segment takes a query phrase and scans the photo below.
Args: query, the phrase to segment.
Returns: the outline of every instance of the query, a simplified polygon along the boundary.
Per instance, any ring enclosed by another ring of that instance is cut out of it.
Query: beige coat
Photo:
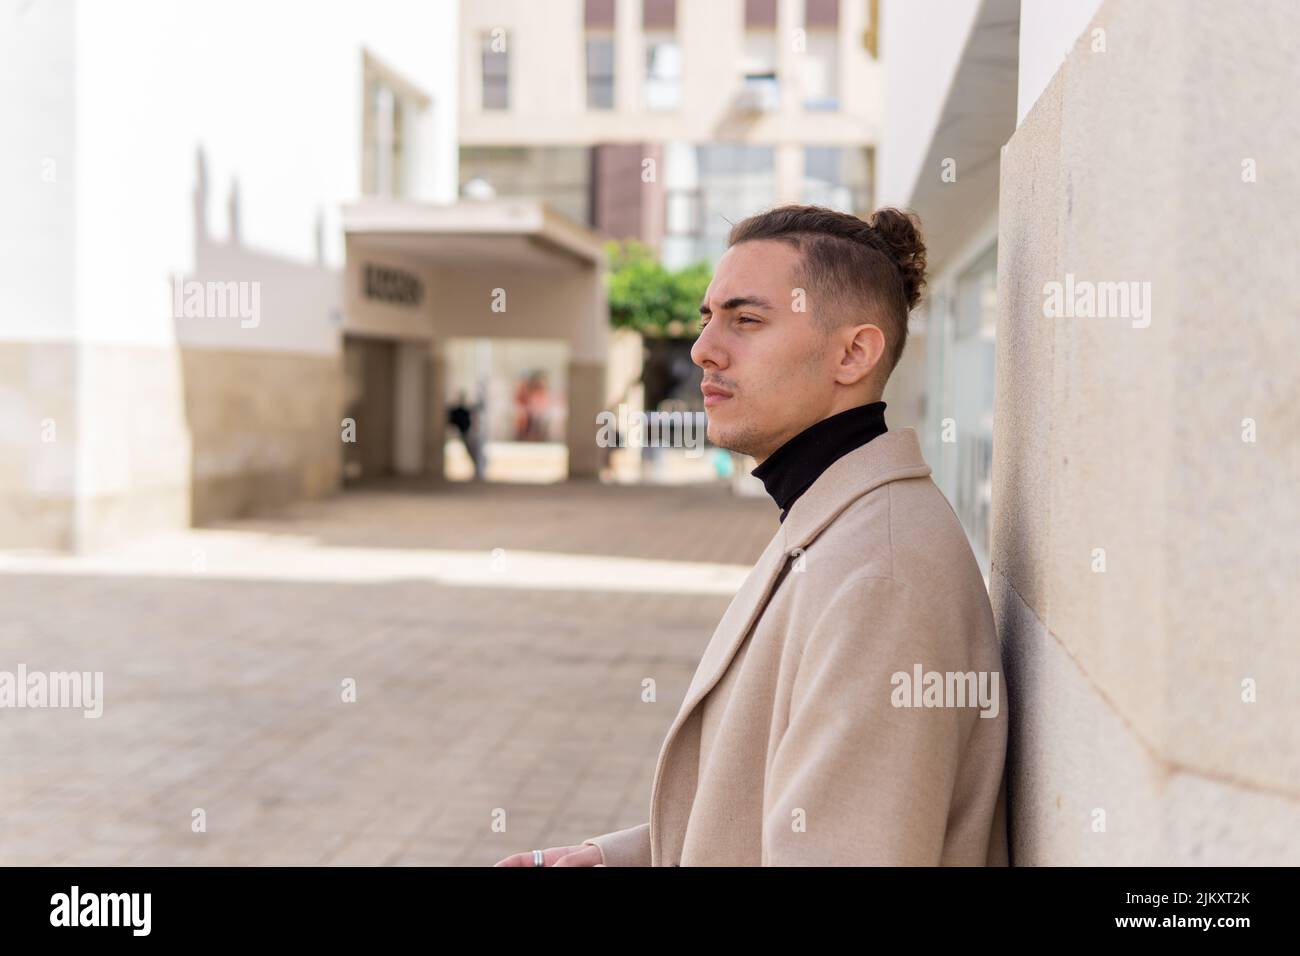
[[[1004,776],[1008,697],[1002,681],[999,644],[984,582],[959,520],[931,478],[913,428],[890,431],[836,461],[798,499],[731,603],[703,655],[658,757],[647,823],[583,840],[600,848],[608,866],[901,865],[1007,865]]]

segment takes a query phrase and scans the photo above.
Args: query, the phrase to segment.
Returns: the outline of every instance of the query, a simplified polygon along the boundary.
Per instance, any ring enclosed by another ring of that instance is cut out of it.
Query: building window
[[[806,204],[822,206],[864,217],[872,208],[872,153],[869,148],[826,146],[806,146],[804,150],[804,170],[800,201]]]
[[[758,29],[775,30],[777,19],[777,0],[745,0],[745,29]]]
[[[997,314],[996,245],[991,245],[954,279],[941,285],[929,304],[926,331],[927,392],[927,459],[934,464],[934,477],[961,520],[984,574],[989,574],[989,542],[991,511],[991,477],[996,326]],[[945,433],[945,420],[951,420],[951,442],[937,439]]]
[[[588,32],[586,39],[587,88],[587,105],[589,109],[612,110],[614,103],[614,40],[612,35]]]
[[[776,0],[745,0],[745,19],[744,56],[742,63],[742,85],[736,102],[740,112],[771,112],[778,109],[780,96],[777,67]]]
[[[743,76],[739,102],[741,109],[746,112],[773,112],[779,109],[780,93],[776,64],[776,31],[748,30],[745,37],[745,55],[742,67]]]
[[[587,107],[591,109],[608,110],[613,108],[615,93],[615,4],[614,0],[585,0],[584,9],[585,49],[587,92]]]
[[[653,111],[666,111],[680,108],[682,89],[682,58],[680,46],[673,34],[655,34],[645,36],[647,65],[645,91],[646,107]]]
[[[643,13],[642,28],[645,47],[646,76],[645,83],[645,101],[647,109],[654,111],[668,111],[680,108],[682,92],[682,51],[676,35],[676,0],[643,0]]]
[[[838,28],[839,8],[838,0],[807,0],[805,8],[805,45],[800,61],[804,109],[812,111],[837,110],[839,106],[838,52],[839,36]]]
[[[400,101],[390,88],[380,81],[372,79],[367,85],[365,105],[366,127],[366,153],[364,171],[363,193],[368,195],[393,196],[402,195],[402,142]]]
[[[665,145],[664,177],[665,199],[665,234],[662,260],[667,267],[678,268],[702,260],[714,263],[726,249],[726,239],[733,223],[773,205],[775,201],[775,151],[773,147],[730,143],[693,144],[671,143]]]
[[[462,193],[470,182],[479,181],[480,189],[484,184],[499,198],[530,198],[544,200],[559,212],[580,223],[591,224],[591,150],[580,146],[511,146],[507,147],[462,147],[459,152],[459,183]]]
[[[496,31],[483,37],[482,58],[482,110],[505,110],[509,108],[509,58],[508,39],[504,31]]]
[[[664,31],[672,33],[676,28],[676,0],[643,0],[643,11],[642,28],[644,32]]]
[[[407,145],[412,139],[409,130],[418,113],[428,106],[429,97],[366,51],[363,56],[362,178],[361,190],[364,195],[387,196],[408,195],[412,177],[408,174],[412,161]]]
[[[867,0],[867,16],[868,24],[863,36],[863,47],[873,59],[879,59],[879,0]]]

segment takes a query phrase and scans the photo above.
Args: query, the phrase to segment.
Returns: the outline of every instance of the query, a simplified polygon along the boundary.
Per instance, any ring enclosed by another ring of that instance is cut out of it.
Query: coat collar
[[[932,471],[924,460],[915,429],[906,427],[885,433],[832,463],[796,502],[734,597],[706,648],[677,715],[669,729],[659,755],[652,795],[652,859],[662,859],[663,821],[658,817],[667,762],[674,738],[699,703],[719,681],[766,606],[775,589],[791,566],[790,556],[806,547],[856,499],[893,480],[928,476]]]
[[[905,427],[887,432],[842,457],[830,465],[793,505],[783,524],[786,554],[806,547],[856,499],[889,482],[900,479],[928,476],[932,472],[922,454],[915,428]]]

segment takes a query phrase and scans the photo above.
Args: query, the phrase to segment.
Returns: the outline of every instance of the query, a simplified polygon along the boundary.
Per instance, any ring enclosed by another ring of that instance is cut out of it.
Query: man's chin
[[[749,455],[754,453],[750,450],[754,443],[746,438],[746,431],[742,428],[724,426],[710,419],[706,432],[708,440],[714,445],[720,448],[742,454]]]

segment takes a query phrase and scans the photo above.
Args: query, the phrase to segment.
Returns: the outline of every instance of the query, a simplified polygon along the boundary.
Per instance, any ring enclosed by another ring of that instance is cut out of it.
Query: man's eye
[[[738,322],[743,323],[760,324],[761,320],[745,315],[741,315],[736,318]],[[698,324],[697,331],[702,332],[709,322],[709,318],[702,318]]]

